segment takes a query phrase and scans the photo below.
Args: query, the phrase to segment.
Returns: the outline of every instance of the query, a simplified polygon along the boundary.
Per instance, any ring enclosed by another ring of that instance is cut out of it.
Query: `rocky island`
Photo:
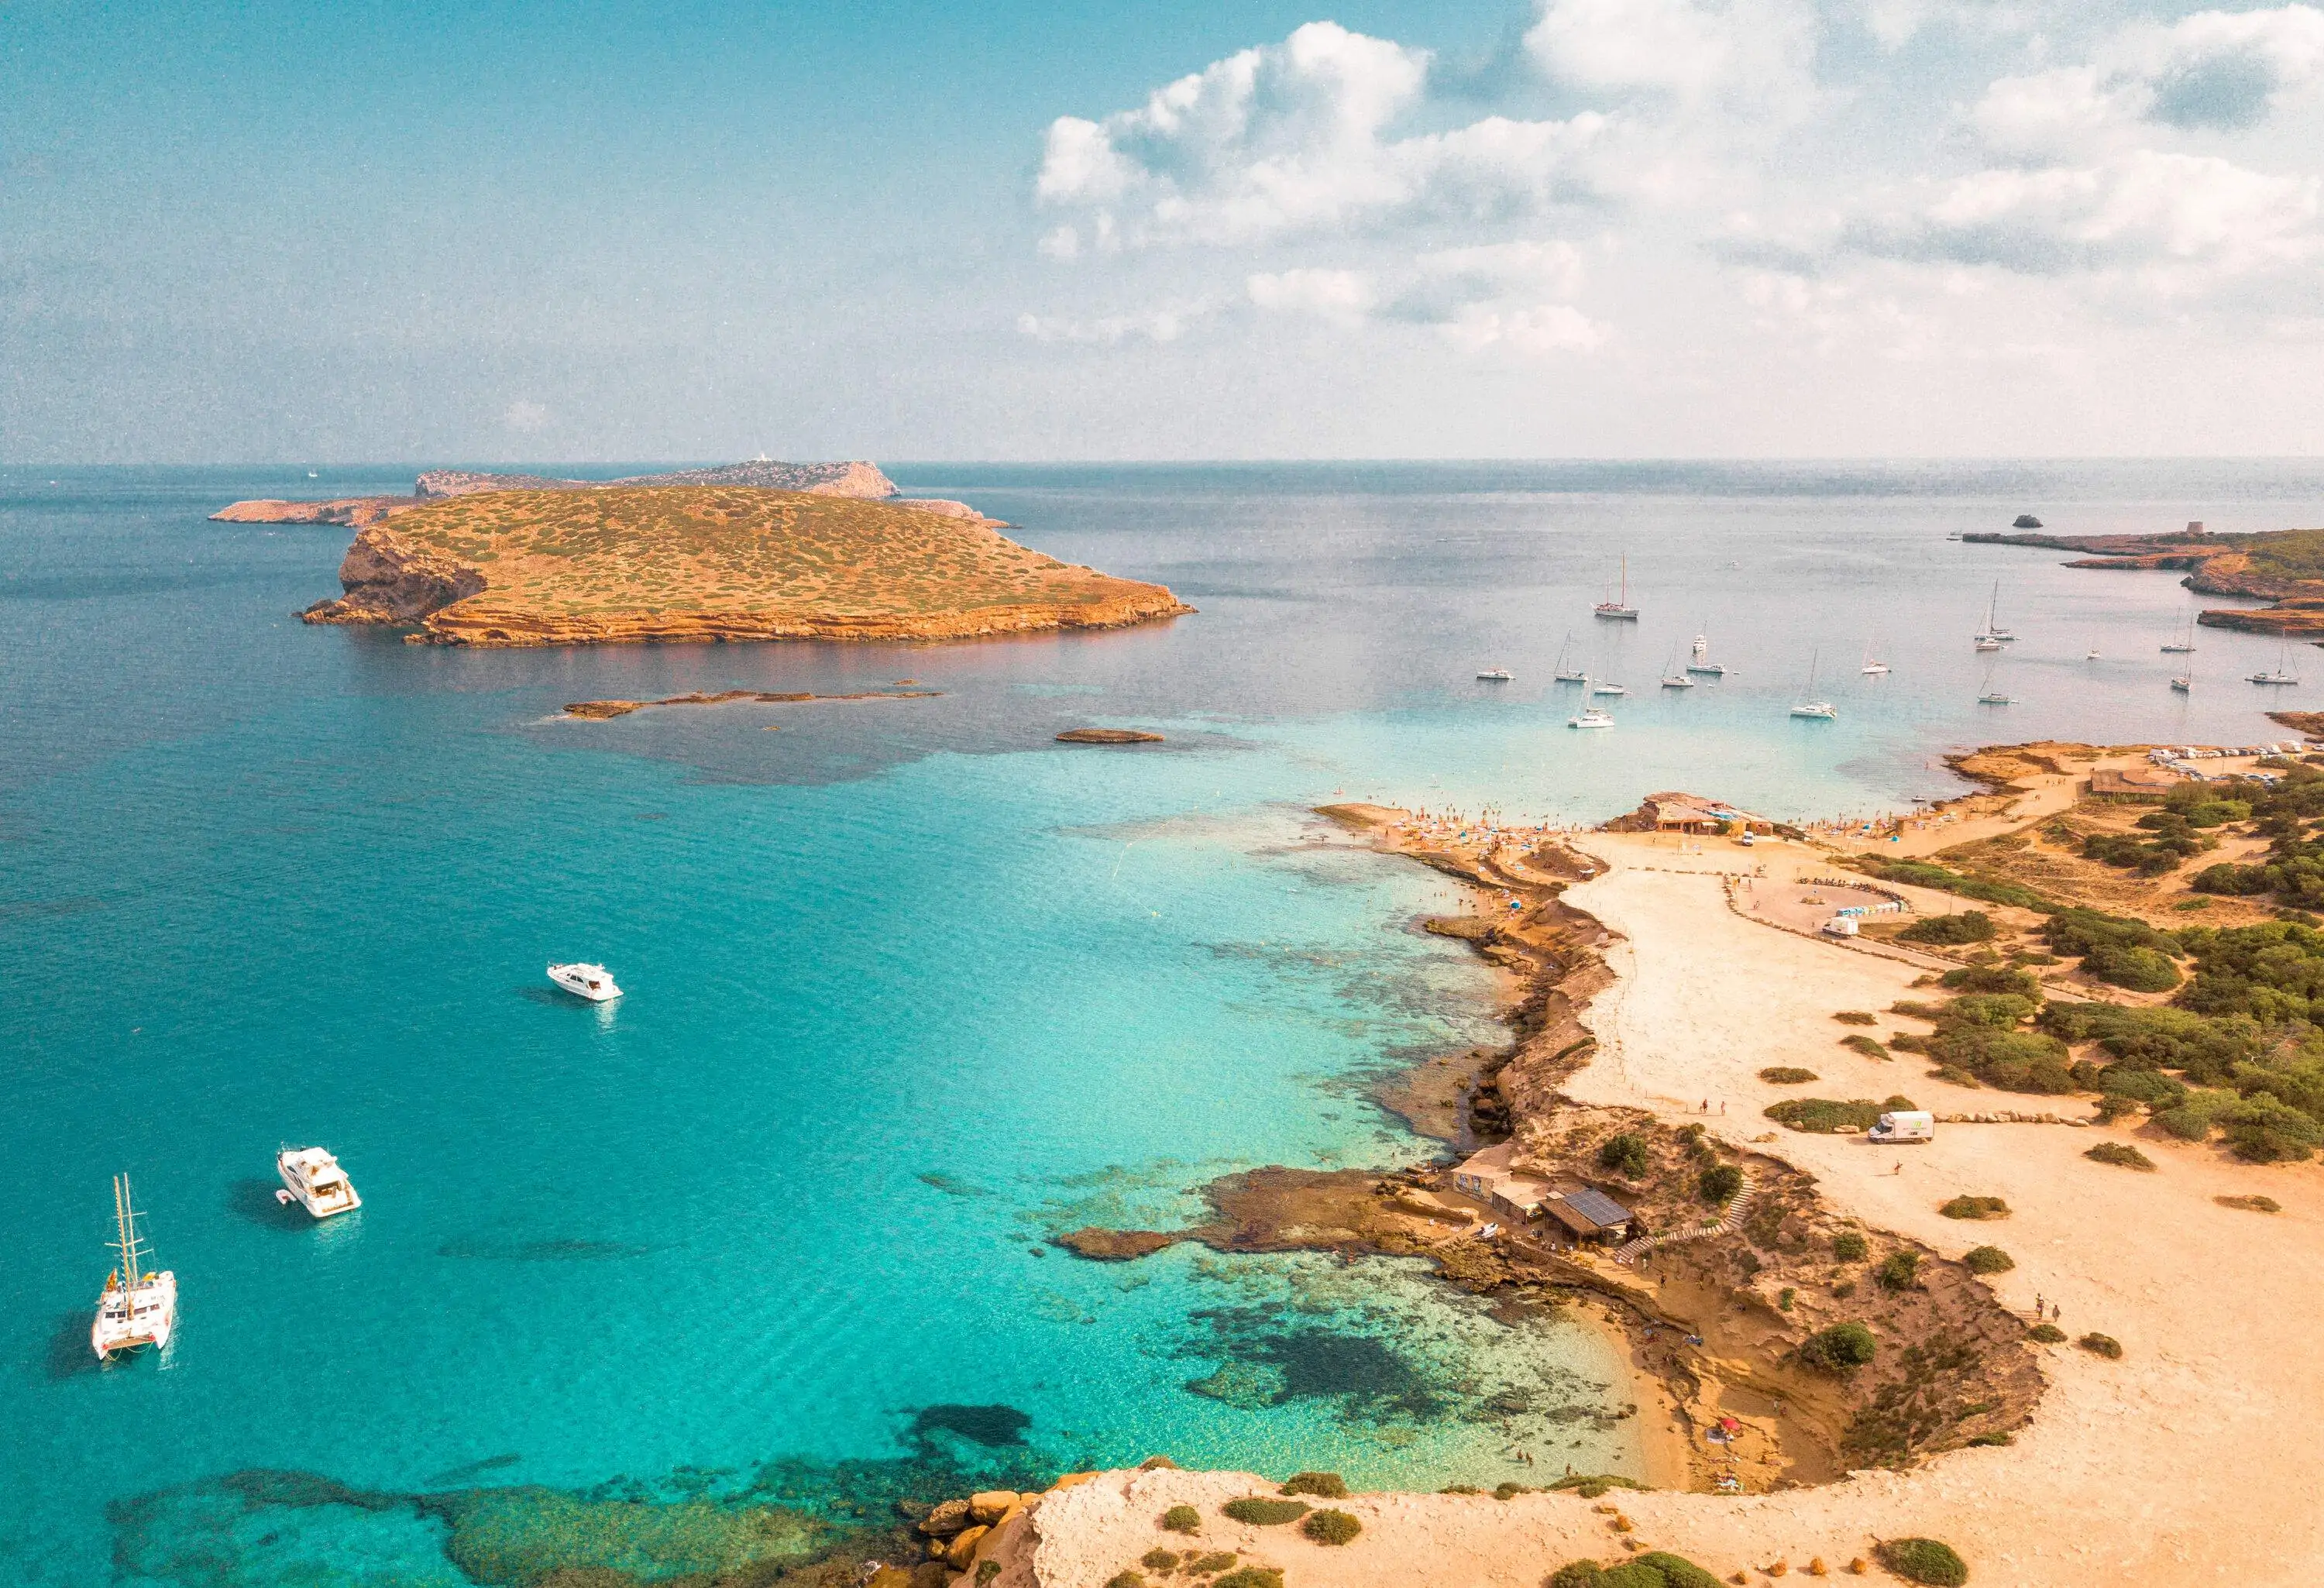
[[[345,595],[318,603],[301,614],[307,623],[407,625],[410,642],[494,646],[823,639],[941,639],[1135,624],[1191,612],[1168,589],[1065,564],[1002,537],[991,521],[959,504],[876,499],[849,473],[825,482],[844,491],[711,483],[587,485],[561,481],[512,489],[501,476],[433,476],[435,492],[357,520],[373,503],[241,504],[226,512],[248,520],[258,506],[344,509],[360,530],[340,568]]]
[[[2274,603],[2262,609],[2206,609],[2198,619],[2204,625],[2324,642],[2324,530],[2286,530],[2238,534],[2212,534],[2192,522],[2183,531],[2144,535],[2069,536],[2031,533],[1968,533],[1964,542],[2042,547],[2083,553],[2066,566],[2087,568],[2188,570],[2185,586],[2200,594],[2250,597]]]

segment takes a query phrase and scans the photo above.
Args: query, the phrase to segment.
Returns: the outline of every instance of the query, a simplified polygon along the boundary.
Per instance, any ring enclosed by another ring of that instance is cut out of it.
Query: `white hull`
[[[1615,726],[1615,720],[1609,714],[1591,709],[1568,720],[1567,727],[1574,729],[1609,729]]]
[[[1555,676],[1555,682],[1562,684],[1585,684],[1589,680],[1585,673],[1560,671]]]
[[[1475,676],[1479,681],[1506,682],[1512,681],[1514,676],[1505,669],[1493,669],[1480,671]]]
[[[148,1346],[167,1347],[174,1329],[177,1292],[172,1270],[142,1276],[124,1297],[116,1275],[110,1276],[92,1324],[91,1341],[93,1350],[100,1362]]]
[[[551,965],[547,969],[547,974],[555,985],[579,997],[596,1002],[609,1002],[622,996],[622,991],[602,965],[576,963],[566,965]]]
[[[1794,706],[1789,713],[1793,717],[1819,720],[1836,720],[1836,707],[1827,703],[1811,703]]]
[[[278,1154],[278,1171],[286,1189],[278,1195],[278,1199],[296,1202],[318,1220],[358,1209],[363,1201],[333,1155],[319,1148],[285,1149]]]

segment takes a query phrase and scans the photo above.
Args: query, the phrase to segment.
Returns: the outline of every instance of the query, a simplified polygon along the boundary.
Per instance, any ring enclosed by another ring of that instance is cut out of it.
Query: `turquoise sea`
[[[1582,1325],[1453,1296],[1407,1264],[1168,1253],[1130,1267],[1078,1262],[1047,1243],[1058,1229],[1185,1218],[1201,1183],[1239,1167],[1414,1162],[1439,1152],[1369,1102],[1369,1086],[1412,1057],[1494,1038],[1485,973],[1415,922],[1452,898],[1432,874],[1351,849],[1308,809],[1364,797],[1595,820],[1655,788],[1692,788],[1785,816],[1886,809],[1951,791],[1946,748],[2035,736],[2246,742],[2279,735],[2259,710],[2324,699],[2324,658],[2293,661],[2313,682],[2265,695],[2238,679],[2278,656],[2264,640],[2202,631],[2191,697],[2172,696],[2159,644],[2196,605],[2170,575],[2070,572],[2056,554],[1948,542],[2030,509],[2063,532],[2324,524],[2324,466],[2151,463],[1965,466],[1509,465],[1124,468],[890,465],[908,492],[964,496],[1054,555],[1172,585],[1200,614],[1136,632],[945,646],[777,646],[466,654],[296,623],[295,609],[334,590],[345,530],[207,522],[230,499],[408,489],[410,469],[0,469],[0,1576],[12,1583],[224,1588],[524,1582],[567,1507],[626,1500],[776,1498],[844,1522],[847,1505],[1167,1453],[1187,1463],[1334,1468],[1370,1486],[1522,1480],[1513,1445],[1587,1471],[1634,1462],[1620,1362]],[[127,1168],[184,1300],[170,1356],[99,1371],[86,1344],[116,1170]],[[598,725],[558,720],[563,702],[734,687],[841,693],[910,678],[936,698],[650,712]],[[322,1227],[274,1205],[271,1155],[285,1140],[337,1150],[367,1206]],[[1574,695],[1546,681],[1561,649],[1631,688],[1610,734],[1566,731]],[[664,1576],[730,1547],[711,1507],[606,1565]],[[597,1010],[551,994],[543,964],[602,958],[629,995]],[[2018,642],[1993,669],[2016,706],[1978,707],[1988,665],[1968,644],[1994,586]],[[1653,682],[1699,629],[1738,676],[1677,696]],[[1056,746],[1055,732],[1085,723],[1157,728],[1169,743],[1132,752]],[[1593,624],[1588,609],[1626,554],[1637,625]],[[1837,723],[1789,719],[1813,659]]]

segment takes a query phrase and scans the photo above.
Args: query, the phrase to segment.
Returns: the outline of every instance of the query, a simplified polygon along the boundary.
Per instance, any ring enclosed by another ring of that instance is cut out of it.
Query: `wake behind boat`
[[[286,1188],[276,1193],[278,1201],[287,1204],[296,1199],[317,1221],[362,1206],[361,1199],[333,1154],[321,1147],[283,1148],[278,1153],[278,1172]]]
[[[622,997],[622,991],[603,965],[585,962],[548,965],[546,973],[554,984],[569,992],[592,1002],[603,1002]]]
[[[91,1345],[100,1362],[147,1345],[167,1347],[174,1329],[177,1293],[173,1271],[147,1272],[143,1266],[151,1252],[138,1234],[128,1175],[114,1176],[117,1240],[110,1244],[120,1255],[120,1266],[107,1276],[91,1327]]]

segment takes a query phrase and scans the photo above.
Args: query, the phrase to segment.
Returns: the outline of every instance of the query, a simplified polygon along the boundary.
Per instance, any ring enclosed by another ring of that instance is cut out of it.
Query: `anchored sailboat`
[[[2300,681],[2298,676],[2288,669],[2288,646],[2280,646],[2279,660],[2275,668],[2268,671],[2260,671],[2248,675],[2248,682],[2259,685],[2280,686],[2297,686]]]
[[[117,1240],[109,1243],[120,1255],[120,1266],[107,1277],[92,1325],[91,1343],[99,1361],[147,1345],[166,1348],[174,1328],[177,1294],[173,1271],[149,1272],[143,1268],[151,1251],[138,1234],[128,1175],[114,1176]]]
[[[1621,559],[1620,592],[1618,598],[1609,594],[1608,598],[1596,605],[1593,610],[1596,618],[1636,622],[1639,616],[1638,609],[1628,603],[1627,588],[1627,553]]]
[[[1836,720],[1837,712],[1832,703],[1813,698],[1814,686],[1819,653],[1812,651],[1811,669],[1805,693],[1807,697],[1791,707],[1790,715],[1794,717],[1821,720]]]
[[[1668,689],[1688,689],[1696,687],[1694,679],[1677,667],[1674,650],[1666,665],[1665,672],[1659,680],[1661,688]]]
[[[1873,646],[1868,642],[1859,673],[1864,676],[1886,676],[1890,670],[1888,664],[1875,656]]]
[[[1975,648],[1979,651],[1997,651],[2004,642],[2014,640],[2015,635],[1999,628],[1997,622],[1998,583],[1997,578],[1989,599],[1987,612],[1982,626],[1975,638]]]
[[[1569,631],[1561,648],[1554,669],[1554,682],[1561,684],[1579,684],[1588,682],[1586,670],[1569,668],[1566,664],[1565,659],[1571,646],[1571,635]]]
[[[1692,642],[1690,661],[1684,669],[1688,674],[1720,678],[1726,676],[1731,669],[1721,664],[1709,660],[1709,649],[1706,632],[1699,632]]]
[[[2188,620],[2183,639],[2176,642],[2167,642],[2162,645],[2161,651],[2166,654],[2190,654],[2196,650],[2192,641],[2192,631],[2195,620],[2191,617]]]

